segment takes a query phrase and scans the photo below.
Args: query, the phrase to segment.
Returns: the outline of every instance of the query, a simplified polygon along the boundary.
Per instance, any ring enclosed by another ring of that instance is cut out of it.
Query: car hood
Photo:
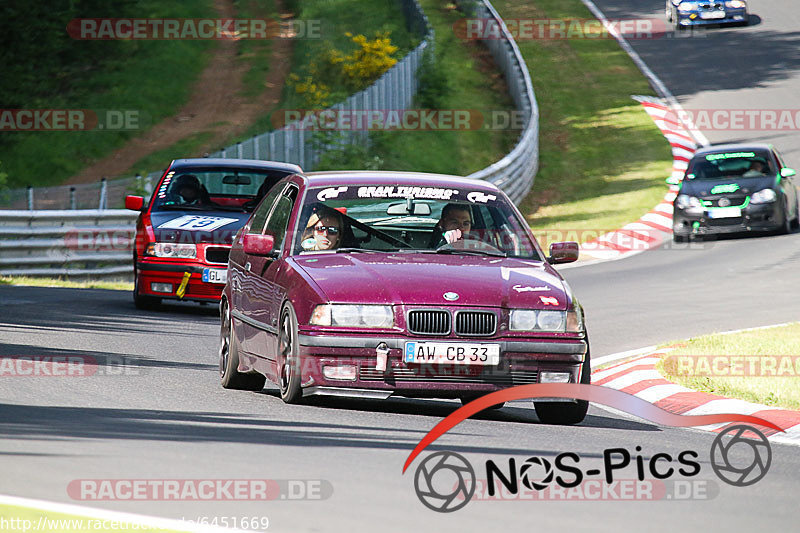
[[[733,193],[720,193],[723,194],[751,194],[762,189],[772,187],[776,181],[775,175],[759,177],[747,178],[738,177],[734,178],[707,180],[684,180],[682,183],[680,193],[689,195],[702,197],[712,195],[711,190],[716,186],[730,184],[738,184],[741,188]]]
[[[188,210],[167,210],[150,212],[150,218],[157,242],[202,243],[230,244],[238,231],[249,219],[250,213],[235,211],[214,210],[210,211]]]
[[[571,302],[571,294],[563,281],[549,264],[539,261],[481,256],[400,253],[396,254],[374,253],[343,253],[339,254],[317,254],[293,258],[296,264],[316,282],[330,302],[425,305],[484,306],[491,307],[567,309]],[[449,301],[443,297],[445,293],[458,293],[458,300]]]

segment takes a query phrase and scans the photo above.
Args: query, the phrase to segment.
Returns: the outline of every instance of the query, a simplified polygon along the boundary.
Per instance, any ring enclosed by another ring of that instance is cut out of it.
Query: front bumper
[[[769,204],[751,204],[744,208],[740,217],[724,218],[710,218],[707,210],[701,215],[687,215],[684,210],[675,209],[673,216],[673,233],[679,236],[738,233],[775,231],[783,226],[782,211],[777,201]]]
[[[747,8],[734,9],[729,8],[726,9],[724,18],[703,18],[704,14],[700,11],[694,11],[683,13],[678,11],[677,20],[679,25],[685,27],[725,24],[742,23],[748,21]]]
[[[306,395],[320,394],[342,396],[384,398],[392,396],[455,398],[476,393],[483,394],[517,385],[538,383],[541,371],[570,372],[570,382],[578,384],[588,348],[587,341],[575,338],[551,340],[510,338],[471,340],[473,342],[500,344],[500,361],[498,365],[484,366],[449,364],[416,364],[403,362],[405,342],[435,339],[346,335],[342,336],[300,334],[299,339],[299,350],[301,362],[301,381]],[[344,365],[355,366],[355,380],[330,379],[322,373],[326,366],[340,367]],[[378,363],[378,348],[382,343],[388,350],[387,362],[383,370]],[[471,342],[466,340],[445,339],[449,342]]]
[[[211,264],[205,265],[197,262],[185,263],[154,261],[140,261],[136,263],[139,294],[165,299],[197,301],[202,302],[219,302],[225,283],[210,283],[202,281],[204,268],[225,269],[228,265]],[[178,296],[177,289],[181,284],[186,273],[191,274],[185,289],[183,297]],[[170,292],[153,291],[152,283],[170,284],[171,288]]]

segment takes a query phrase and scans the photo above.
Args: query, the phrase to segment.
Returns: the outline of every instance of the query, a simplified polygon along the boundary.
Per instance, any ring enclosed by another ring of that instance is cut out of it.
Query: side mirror
[[[786,167],[782,169],[781,170],[781,177],[782,177],[786,178],[795,176],[797,174],[796,170]]]
[[[272,255],[274,244],[274,239],[272,235],[250,234],[245,234],[243,240],[243,252],[249,255],[262,256],[267,256]]]
[[[141,211],[143,207],[144,203],[144,198],[140,196],[127,195],[125,199],[125,208],[130,210],[137,211]]]
[[[678,178],[673,176],[671,176],[667,178],[666,177],[665,182],[670,185],[677,185],[682,181]]]
[[[547,260],[551,264],[562,264],[577,261],[579,254],[579,246],[577,242],[559,242],[550,244],[549,251],[550,255]]]

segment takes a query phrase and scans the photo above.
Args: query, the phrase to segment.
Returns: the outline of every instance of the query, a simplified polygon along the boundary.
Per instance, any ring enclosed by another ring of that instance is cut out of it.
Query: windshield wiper
[[[499,252],[495,252],[484,250],[462,249],[448,248],[444,248],[442,249],[438,249],[433,253],[440,254],[451,254],[455,255],[459,254],[472,255],[480,255],[496,257],[506,257],[509,255],[507,253],[498,251]]]
[[[362,252],[384,252],[384,250],[379,250],[369,249],[350,247],[345,247],[343,248],[339,248],[335,249],[335,253],[348,253],[353,252],[357,253]]]

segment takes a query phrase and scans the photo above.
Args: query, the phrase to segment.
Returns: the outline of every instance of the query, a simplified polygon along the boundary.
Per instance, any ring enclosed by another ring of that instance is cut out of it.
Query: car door
[[[259,299],[259,293],[264,290],[260,285],[261,280],[260,272],[268,258],[245,254],[241,247],[241,243],[237,242],[232,249],[229,275],[232,276],[231,283],[234,317],[240,320],[243,339],[241,345],[242,351],[251,353],[258,348],[260,333],[263,329],[263,325],[259,323],[258,318],[261,314]],[[244,227],[243,233],[254,234],[263,234],[268,219],[277,199],[285,188],[285,183],[273,188],[256,209],[249,224]]]
[[[252,338],[248,351],[259,357],[272,361],[276,358],[277,346],[278,322],[282,300],[281,291],[275,281],[285,264],[282,258],[284,246],[288,246],[287,227],[297,197],[298,187],[293,184],[288,184],[275,199],[266,222],[263,233],[272,236],[274,240],[273,255],[265,257],[252,257],[250,273],[253,291],[250,296],[252,324],[257,324],[259,329]]]

